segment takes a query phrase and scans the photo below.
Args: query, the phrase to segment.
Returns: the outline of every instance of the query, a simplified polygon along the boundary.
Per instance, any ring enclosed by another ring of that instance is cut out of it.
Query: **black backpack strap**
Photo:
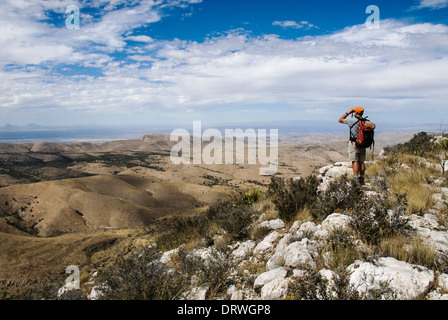
[[[352,137],[352,133],[351,129],[357,124],[361,121],[360,120],[359,118],[357,122],[356,122],[351,126],[349,126],[349,130],[350,136],[349,140],[353,142],[356,141],[356,138]]]

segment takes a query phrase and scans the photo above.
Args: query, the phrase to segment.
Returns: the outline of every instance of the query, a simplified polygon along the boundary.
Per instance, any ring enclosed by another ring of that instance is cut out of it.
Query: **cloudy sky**
[[[200,120],[209,125],[255,121],[303,120],[318,119],[333,121],[353,106],[364,106],[370,119],[380,122],[395,119],[411,123],[439,123],[448,120],[448,0],[331,0],[325,1],[277,0],[0,0],[0,124],[79,125],[145,125],[160,124],[190,126],[193,120]],[[66,10],[71,5],[79,9],[79,29],[77,25],[76,11]],[[376,10],[367,10],[370,5],[376,5]]]

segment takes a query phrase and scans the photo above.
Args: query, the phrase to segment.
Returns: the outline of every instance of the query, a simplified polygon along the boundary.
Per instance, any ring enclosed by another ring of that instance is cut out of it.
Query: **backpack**
[[[359,123],[359,129],[357,137],[355,141],[355,144],[357,148],[368,148],[374,145],[374,129],[370,128],[366,126],[367,117],[359,120],[354,124],[351,128],[358,123]]]

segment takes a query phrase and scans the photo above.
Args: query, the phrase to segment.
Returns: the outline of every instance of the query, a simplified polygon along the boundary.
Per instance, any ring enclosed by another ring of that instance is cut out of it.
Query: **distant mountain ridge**
[[[108,126],[69,126],[65,127],[61,126],[44,126],[32,123],[22,126],[8,124],[0,127],[0,142],[24,143],[25,142],[42,142],[40,141],[69,143],[78,142],[103,142],[113,140],[120,140],[137,139],[146,134],[170,134],[174,129],[183,128],[192,133],[192,123],[184,126],[164,126],[160,125],[156,126],[151,125],[145,126],[118,126],[114,127]],[[322,134],[329,133],[334,134],[341,133],[345,133],[347,128],[336,121],[302,120],[290,120],[286,121],[258,122],[239,123],[219,125],[213,126],[204,121],[202,124],[202,131],[211,128],[219,129],[223,134],[225,129],[264,129],[268,130],[273,129],[277,129],[280,137],[299,134],[305,136],[313,134]],[[441,128],[440,123],[428,123],[424,124],[408,123],[391,123],[378,122],[376,132],[418,132],[422,131],[431,132],[440,132]]]

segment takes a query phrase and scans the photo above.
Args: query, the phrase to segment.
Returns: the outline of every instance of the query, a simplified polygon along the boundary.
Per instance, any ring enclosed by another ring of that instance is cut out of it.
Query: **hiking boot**
[[[354,176],[353,179],[362,186],[363,185],[365,184],[365,180],[364,176]]]
[[[365,177],[363,176],[359,176],[357,177],[356,177],[359,184],[362,186],[365,184]]]

